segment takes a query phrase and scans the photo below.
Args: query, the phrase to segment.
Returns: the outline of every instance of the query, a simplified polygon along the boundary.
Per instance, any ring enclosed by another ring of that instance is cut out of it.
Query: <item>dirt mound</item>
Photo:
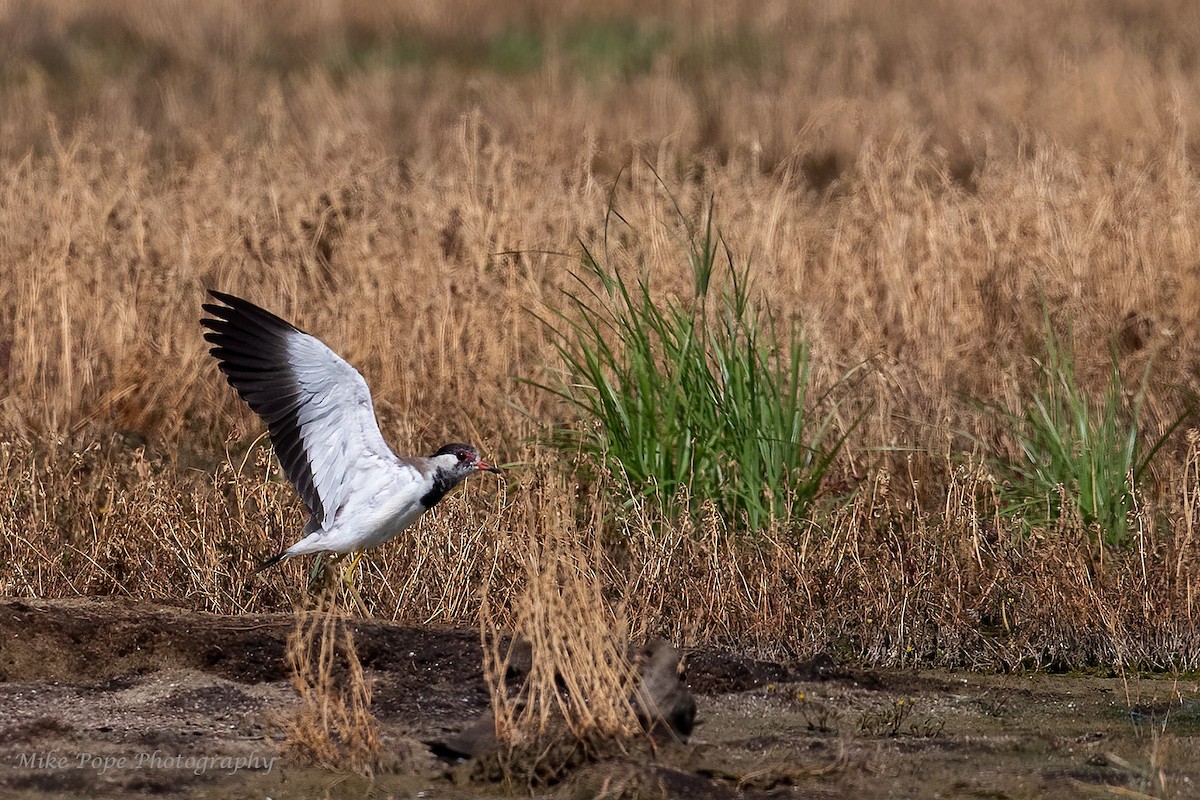
[[[882,688],[884,683],[876,672],[853,669],[836,664],[832,657],[822,654],[808,660],[785,663],[759,660],[725,651],[706,648],[693,651],[687,656],[687,686],[695,692],[709,694],[740,692],[766,686],[804,681],[839,681],[869,688]]]
[[[0,599],[0,636],[6,645],[0,652],[0,681],[47,680],[94,682],[167,669],[193,669],[245,684],[288,680],[284,649],[295,619],[289,614],[227,616],[195,613],[163,606],[112,599],[46,600]],[[416,683],[443,682],[459,684],[480,680],[481,651],[477,633],[412,627],[376,621],[360,621],[353,625],[361,662],[365,668],[408,676]]]

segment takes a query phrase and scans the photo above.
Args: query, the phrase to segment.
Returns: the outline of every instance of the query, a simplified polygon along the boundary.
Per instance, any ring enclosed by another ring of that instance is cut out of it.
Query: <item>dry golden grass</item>
[[[1103,388],[1113,335],[1130,375],[1155,358],[1145,424],[1153,436],[1200,383],[1200,177],[1200,13],[1194,3],[1106,0],[1021,6],[989,1],[888,4],[574,3],[231,3],[94,3],[48,0],[0,5],[0,482],[0,592],[44,596],[115,593],[223,612],[290,608],[307,567],[291,564],[248,583],[249,567],[300,529],[298,505],[255,440],[262,428],[219,377],[197,325],[205,287],[248,296],[319,335],[361,370],[373,389],[384,435],[402,451],[431,451],[445,440],[470,439],[503,461],[543,462],[551,456],[529,441],[566,411],[518,378],[544,378],[554,367],[552,346],[531,312],[557,303],[571,260],[544,254],[598,243],[611,189],[632,229],[608,242],[617,263],[646,266],[664,294],[689,279],[658,173],[689,214],[714,195],[722,229],[737,252],[754,256],[756,285],[779,318],[802,320],[813,345],[818,389],[864,360],[870,367],[843,407],[846,421],[871,407],[836,468],[852,503],[753,542],[704,517],[665,527],[635,513],[611,518],[598,531],[610,602],[624,602],[634,629],[805,654],[824,649],[874,663],[991,666],[1100,664],[1200,667],[1196,443],[1173,437],[1138,508],[1139,531],[1130,549],[1100,553],[1075,520],[1031,537],[994,513],[992,478],[978,466],[982,448],[1013,446],[967,396],[1012,403],[1030,380],[1045,304],[1056,321],[1075,326],[1075,359],[1085,383]],[[376,615],[419,621],[476,623],[485,583],[496,620],[517,621],[528,553],[520,467],[510,494],[475,485],[370,559],[361,584]],[[622,41],[666,33],[647,59],[595,65],[573,41],[615,21]],[[593,490],[564,483],[562,504]]]
[[[369,776],[379,767],[381,745],[378,723],[370,712],[371,687],[360,662],[348,618],[337,601],[337,591],[327,590],[317,598],[314,609],[297,609],[296,626],[288,640],[287,657],[292,673],[292,683],[299,697],[299,705],[284,722],[285,745],[296,760],[334,770],[353,772]]]
[[[543,748],[547,736],[561,738],[564,732],[585,744],[593,737],[618,740],[632,736],[639,728],[632,701],[635,674],[629,656],[628,619],[621,601],[615,603],[605,596],[605,559],[594,536],[580,533],[569,501],[570,486],[544,466],[532,483],[517,495],[514,506],[524,518],[518,533],[524,576],[511,600],[512,612],[494,617],[488,599],[491,587],[483,587],[483,621],[485,660],[500,739],[516,746]],[[528,674],[521,689],[513,695],[506,693],[505,678],[518,641],[529,648]],[[587,527],[599,527],[601,509],[592,505],[593,517],[584,521]]]

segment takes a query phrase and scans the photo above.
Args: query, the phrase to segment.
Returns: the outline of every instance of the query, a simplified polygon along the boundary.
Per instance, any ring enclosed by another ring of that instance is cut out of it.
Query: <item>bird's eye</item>
[[[458,461],[463,462],[470,460],[470,455],[465,451],[460,451],[458,454]]]

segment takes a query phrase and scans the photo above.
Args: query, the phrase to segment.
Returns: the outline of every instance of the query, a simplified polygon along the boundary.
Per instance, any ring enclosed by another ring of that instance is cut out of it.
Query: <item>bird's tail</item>
[[[304,538],[258,565],[250,575],[255,575],[279,563],[290,556],[299,555],[313,550],[305,550],[300,546],[315,532],[320,529],[320,524],[315,517],[309,519],[302,530]]]
[[[275,555],[257,566],[251,574],[255,575],[270,567],[279,563],[289,556],[289,553],[285,550]]]

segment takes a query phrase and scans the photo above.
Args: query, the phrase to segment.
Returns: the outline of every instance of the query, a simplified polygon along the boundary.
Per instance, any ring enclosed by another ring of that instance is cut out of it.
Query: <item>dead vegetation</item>
[[[299,705],[283,723],[286,746],[295,762],[371,776],[379,766],[381,744],[378,723],[371,713],[371,687],[359,659],[348,615],[339,604],[337,591],[326,590],[320,593],[312,607],[297,610],[295,627],[288,639],[287,658],[292,677],[292,684],[299,698]]]
[[[1015,405],[1032,379],[1044,312],[1071,327],[1080,382],[1102,391],[1113,342],[1131,375],[1154,357],[1142,422],[1152,437],[1185,409],[1200,366],[1199,186],[1200,30],[1193,3],[1104,0],[1023,10],[1002,2],[920,3],[910,13],[872,4],[775,5],[700,3],[561,5],[310,3],[283,18],[274,5],[46,2],[0,8],[0,246],[0,592],[17,595],[116,594],[222,612],[291,609],[308,565],[292,564],[248,582],[249,569],[301,526],[297,505],[256,438],[262,430],[218,377],[199,332],[199,304],[206,286],[243,294],[319,334],[366,375],[386,437],[404,451],[464,437],[516,463],[508,492],[448,499],[429,521],[364,562],[361,588],[376,616],[424,622],[477,624],[483,605],[494,627],[538,628],[570,593],[594,613],[592,666],[574,664],[585,642],[541,640],[549,665],[530,685],[550,698],[555,659],[599,671],[582,691],[614,695],[631,633],[896,665],[938,664],[990,668],[1101,666],[1197,669],[1198,446],[1181,431],[1170,439],[1132,513],[1130,545],[1103,550],[1076,517],[1031,533],[998,514],[996,478],[981,464],[1017,446],[970,398]],[[845,428],[865,409],[812,513],[749,539],[704,512],[670,525],[552,457],[535,439],[567,410],[519,378],[541,379],[556,367],[547,334],[532,313],[557,304],[571,259],[549,254],[605,245],[621,268],[652,270],[664,298],[687,284],[658,174],[690,215],[714,196],[723,234],[754,261],[753,283],[779,321],[804,323],[817,389],[865,364],[841,412]],[[580,549],[564,554],[529,532],[542,524],[568,532]],[[605,242],[602,225],[612,191],[629,227]],[[620,730],[630,718],[616,707],[596,725]],[[530,501],[559,522],[530,521]]]
[[[605,752],[623,749],[641,731],[635,707],[637,673],[631,661],[628,619],[621,601],[616,604],[605,596],[603,557],[595,537],[580,533],[601,522],[597,515],[576,523],[563,479],[544,467],[535,471],[515,500],[518,525],[514,531],[524,570],[507,614],[494,607],[490,586],[483,587],[481,615],[484,651],[484,669],[492,701],[491,717],[498,746],[490,755],[505,778],[530,785],[556,782],[570,766]],[[511,692],[508,677],[512,671],[523,677]],[[593,515],[601,510],[593,503]]]

